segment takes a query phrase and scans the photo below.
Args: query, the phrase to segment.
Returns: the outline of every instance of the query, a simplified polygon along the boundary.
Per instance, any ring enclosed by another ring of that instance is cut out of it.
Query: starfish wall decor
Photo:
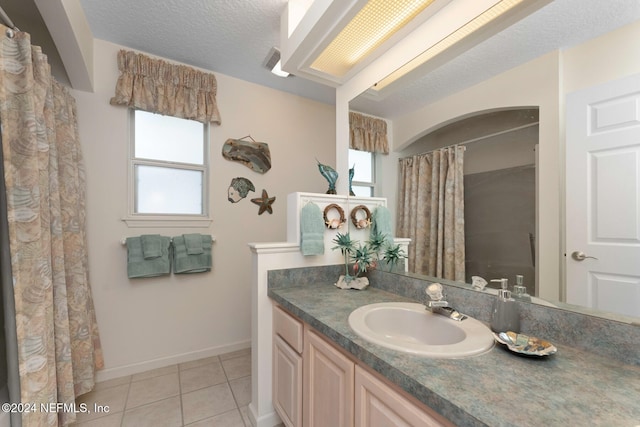
[[[260,215],[266,211],[270,214],[274,213],[273,212],[272,204],[276,201],[276,197],[269,197],[267,191],[263,188],[261,198],[255,198],[251,199],[251,202],[260,206],[259,210],[258,215]]]

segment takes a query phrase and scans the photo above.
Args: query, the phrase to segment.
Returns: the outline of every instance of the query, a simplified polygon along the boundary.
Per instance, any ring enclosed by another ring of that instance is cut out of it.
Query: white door
[[[567,303],[633,316],[640,316],[640,74],[572,93],[567,97],[566,136],[566,241]]]

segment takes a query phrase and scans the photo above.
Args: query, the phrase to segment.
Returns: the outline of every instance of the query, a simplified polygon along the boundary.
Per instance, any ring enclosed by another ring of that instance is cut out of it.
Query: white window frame
[[[371,156],[371,164],[372,180],[371,182],[363,181],[352,181],[351,184],[352,186],[367,187],[371,188],[371,196],[363,196],[366,197],[376,197],[376,170],[377,166],[376,157],[377,157],[375,152],[370,152]],[[353,164],[350,164],[349,167],[353,167]],[[352,150],[354,149],[349,149]],[[353,150],[356,151],[358,150]]]
[[[127,216],[122,220],[130,227],[207,227],[211,224],[209,196],[210,168],[210,127],[208,123],[203,124],[203,164],[199,165],[177,162],[144,159],[135,157],[135,109],[129,109],[128,184],[128,201]],[[202,200],[203,214],[148,214],[135,212],[136,199],[135,190],[135,169],[137,165],[153,166],[189,170],[202,171]]]

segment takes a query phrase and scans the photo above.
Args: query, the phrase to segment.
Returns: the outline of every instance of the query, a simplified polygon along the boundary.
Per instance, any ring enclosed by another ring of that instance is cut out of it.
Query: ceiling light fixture
[[[321,1],[303,0],[290,0],[282,16],[282,30],[283,66],[288,70],[295,71],[296,75],[336,87],[342,85],[363,72],[362,77],[369,80],[386,75],[369,94],[381,97],[381,90],[407,74],[415,75],[427,69],[432,70],[538,9],[553,0],[325,0]],[[293,12],[303,10],[305,15],[295,18]],[[398,64],[406,64],[401,70],[393,71]]]
[[[380,46],[430,5],[435,0],[370,0],[340,32],[316,59],[311,65],[312,69],[332,75],[341,77],[348,73],[356,64]]]
[[[450,48],[457,43],[481,29],[513,9],[517,6],[521,5],[526,0],[502,0],[447,36],[401,67],[378,82],[371,89],[378,92],[409,73]]]

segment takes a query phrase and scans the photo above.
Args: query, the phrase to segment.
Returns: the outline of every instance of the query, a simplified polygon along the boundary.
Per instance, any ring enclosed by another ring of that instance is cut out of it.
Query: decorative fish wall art
[[[228,201],[232,203],[236,203],[245,198],[249,191],[255,191],[255,188],[253,184],[249,179],[242,177],[237,177],[232,179],[230,186],[228,188]]]

